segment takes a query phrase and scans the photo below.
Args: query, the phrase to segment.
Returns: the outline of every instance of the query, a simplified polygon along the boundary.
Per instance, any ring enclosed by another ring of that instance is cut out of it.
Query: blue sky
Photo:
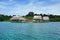
[[[0,0],[0,14],[11,15],[25,15],[29,12],[31,11],[38,14],[42,13],[45,14],[49,14],[47,13],[51,14],[60,15],[60,0]]]

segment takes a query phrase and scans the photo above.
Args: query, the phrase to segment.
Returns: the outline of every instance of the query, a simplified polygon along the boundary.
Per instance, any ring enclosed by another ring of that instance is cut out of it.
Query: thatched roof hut
[[[42,18],[42,16],[34,16],[33,19],[36,20],[41,20]]]
[[[42,22],[42,16],[34,16],[33,18],[33,22]]]
[[[43,16],[43,20],[47,20],[45,21],[49,20],[49,17],[48,16]]]
[[[26,20],[24,17],[20,16],[14,16],[9,20],[23,20],[21,21]]]

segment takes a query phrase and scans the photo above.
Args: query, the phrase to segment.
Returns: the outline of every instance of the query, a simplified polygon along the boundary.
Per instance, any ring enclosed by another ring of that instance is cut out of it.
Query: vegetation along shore
[[[32,21],[34,18],[35,15],[39,20],[40,15],[42,17],[47,17],[45,18],[49,17],[49,21],[52,22],[60,22],[60,15],[56,15],[50,14],[41,14],[43,13],[39,14],[35,14],[34,12],[29,12],[27,15],[23,16],[21,17],[23,17],[28,21]],[[15,15],[11,16],[10,14],[10,16],[6,15],[0,14],[0,21],[10,21],[10,20],[13,16],[17,16]],[[41,18],[40,17],[40,19],[41,19]]]

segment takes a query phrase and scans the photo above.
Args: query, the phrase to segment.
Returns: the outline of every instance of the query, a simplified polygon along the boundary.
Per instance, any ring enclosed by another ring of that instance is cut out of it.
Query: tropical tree
[[[25,16],[32,16],[33,17],[34,16],[34,12],[30,12]]]

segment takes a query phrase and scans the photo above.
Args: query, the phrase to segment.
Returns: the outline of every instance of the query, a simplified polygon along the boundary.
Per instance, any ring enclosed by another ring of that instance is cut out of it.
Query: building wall
[[[47,16],[43,17],[43,20],[49,20],[49,18],[50,17]]]

